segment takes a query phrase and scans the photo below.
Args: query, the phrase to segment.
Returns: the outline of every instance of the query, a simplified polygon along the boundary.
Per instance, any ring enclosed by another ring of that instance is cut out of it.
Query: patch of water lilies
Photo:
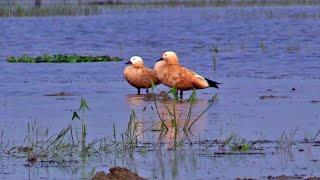
[[[59,54],[55,55],[50,55],[32,56],[24,55],[20,57],[17,57],[11,56],[7,58],[7,62],[12,63],[72,63],[91,62],[103,62],[118,61],[122,61],[122,59],[118,57],[112,57],[107,55],[103,56],[85,56],[73,54],[67,55],[69,54]]]

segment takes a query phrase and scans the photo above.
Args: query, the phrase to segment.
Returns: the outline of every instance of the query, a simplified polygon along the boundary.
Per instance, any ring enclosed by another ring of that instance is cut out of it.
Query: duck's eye
[[[163,55],[166,57],[167,55],[168,54]]]
[[[135,60],[135,58],[132,59]]]

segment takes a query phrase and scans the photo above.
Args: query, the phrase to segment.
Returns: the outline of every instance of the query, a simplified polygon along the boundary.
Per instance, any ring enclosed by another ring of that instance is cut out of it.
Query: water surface
[[[144,58],[145,64],[151,67],[165,50],[176,50],[182,64],[209,78],[223,83],[219,90],[209,89],[198,91],[198,97],[202,103],[197,104],[199,109],[204,107],[211,96],[217,93],[219,99],[195,127],[197,136],[213,139],[233,133],[250,140],[262,138],[273,140],[279,138],[283,132],[298,129],[295,139],[303,139],[305,132],[315,133],[319,128],[319,104],[309,102],[313,100],[319,100],[320,59],[320,27],[319,14],[320,6],[292,6],[288,7],[266,7],[176,8],[147,8],[111,9],[101,16],[0,18],[0,94],[0,126],[12,142],[21,142],[25,136],[27,122],[37,119],[41,126],[50,128],[50,132],[56,132],[70,123],[73,110],[77,109],[81,96],[87,100],[91,109],[88,115],[89,138],[95,138],[111,134],[113,122],[120,131],[125,128],[131,109],[135,109],[141,118],[147,119],[142,112],[143,107],[149,103],[132,95],[137,92],[124,81],[122,74],[125,64],[121,62],[70,64],[9,64],[4,60],[9,56],[73,53],[88,55],[105,55],[118,56],[128,59],[135,54]],[[211,177],[258,177],[270,175],[271,171],[266,170],[265,157],[253,158],[258,165],[249,172],[242,169],[246,167],[247,157],[228,161],[228,157],[214,160],[201,157],[194,166],[195,172],[180,171],[178,178],[190,174],[202,174],[202,168],[212,170],[212,164],[239,170],[230,172],[227,168],[218,173],[207,173]],[[319,175],[319,171],[313,170],[320,165],[315,163],[304,169],[306,161],[296,161],[286,166],[276,156],[270,162],[272,168],[281,168],[274,174],[300,174]],[[9,173],[2,173],[0,177],[7,178],[18,176],[27,177],[27,171],[20,162],[16,167],[9,168]],[[39,177],[58,178],[69,177],[70,172],[60,171],[54,174],[43,172],[31,174],[31,177]],[[72,92],[76,95],[62,98],[43,96],[47,94],[61,92]],[[216,71],[213,71],[212,48],[218,47]],[[284,98],[264,99],[258,98],[267,95],[272,95]],[[142,176],[153,177],[151,171],[140,171]],[[156,91],[167,90],[162,84]],[[150,166],[143,164],[137,168]],[[153,156],[146,160],[151,161]]]

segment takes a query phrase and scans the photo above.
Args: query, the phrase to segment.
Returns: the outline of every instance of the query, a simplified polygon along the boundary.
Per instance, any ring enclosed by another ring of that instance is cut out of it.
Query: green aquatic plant
[[[192,109],[194,105],[195,104],[197,99],[196,96],[196,91],[197,90],[193,89],[192,94],[190,96],[188,101],[190,104],[186,119],[186,121],[183,127],[184,132],[185,131],[189,129],[189,125],[191,121]]]
[[[152,92],[152,96],[154,104],[155,109],[157,113],[159,120],[160,118],[160,122],[161,126],[160,124],[161,131],[168,131],[168,128],[165,122],[165,120],[161,115],[160,111],[159,110],[157,101],[155,97],[154,91],[155,87],[154,83],[152,81],[152,89],[151,87]]]
[[[191,115],[189,117],[190,117],[188,121],[188,124],[185,126],[188,131],[190,131],[194,124],[207,112],[218,99],[218,95],[216,94],[214,95],[213,95],[211,99],[210,98],[209,103],[207,107],[199,114],[198,115],[198,116],[191,121]],[[192,108],[192,107],[195,103],[194,101],[194,103],[190,103],[190,108],[189,110],[190,114],[191,114]],[[191,94],[190,99],[193,95],[193,94]],[[195,89],[194,91],[194,96],[195,96]]]
[[[104,56],[85,56],[73,54],[68,54],[70,55],[64,54],[59,54],[55,55],[48,55],[36,56],[32,56],[24,55],[20,57],[17,57],[11,56],[7,58],[7,62],[12,63],[73,63],[92,62],[101,62],[118,61],[122,61],[122,59],[118,57]]]
[[[177,101],[181,100],[178,94],[178,90],[174,87],[170,89],[168,93],[172,95],[175,101]]]
[[[225,149],[226,145],[227,146],[229,147],[231,151],[240,152],[247,152],[253,149],[253,144],[248,142],[245,138],[238,137],[236,134],[232,133],[224,140],[223,140],[220,146],[221,149]]]
[[[40,161],[51,161],[59,163],[64,162],[76,162],[79,160],[85,161],[89,157],[99,154],[101,152],[109,152],[109,147],[108,143],[105,138],[96,139],[88,141],[87,137],[86,114],[90,109],[85,99],[81,98],[80,105],[78,110],[73,112],[72,123],[68,125],[59,132],[49,136],[49,129],[44,129],[40,127],[37,120],[33,121],[32,123],[28,123],[27,128],[27,134],[24,140],[25,144],[12,147],[6,150],[6,153],[16,157],[27,157],[28,162],[33,163]]]
[[[0,136],[0,151],[2,151],[3,147],[3,137],[4,133],[2,129]]]
[[[236,151],[247,152],[251,150],[252,149],[250,144],[246,142],[246,140],[245,139],[241,139],[241,140],[233,144],[232,143],[231,149],[232,151]]]
[[[73,113],[72,120],[79,120],[81,123],[81,137],[80,142],[78,139],[78,143],[82,144],[81,145],[81,151],[83,156],[86,152],[87,146],[86,142],[87,132],[86,122],[85,115],[86,117],[86,112],[90,110],[90,109],[85,99],[81,98],[79,109],[78,112],[79,110],[82,114],[82,116],[80,118],[77,111],[74,111]],[[76,131],[77,133],[77,129],[75,129]],[[76,136],[77,138],[79,137],[77,136]]]
[[[125,144],[131,147],[137,144],[138,140],[137,141],[138,136],[138,132],[139,122],[138,122],[136,114],[134,110],[133,109],[130,115],[129,121],[127,125],[126,131],[123,133],[124,137],[123,138],[125,142]]]
[[[183,127],[185,127],[185,134],[188,134],[192,126],[203,113],[199,114],[196,119],[193,119],[192,111],[192,107],[196,102],[196,92],[194,89],[189,99],[185,103],[190,103],[191,107],[188,115],[189,121],[185,124],[181,124],[180,120],[182,115],[177,109],[176,105],[183,102],[177,100],[169,101],[169,104],[165,105],[168,117],[167,119],[157,110],[161,121],[156,121],[148,127],[144,128],[141,121],[139,121],[136,112],[132,109],[125,131],[119,134],[117,133],[115,125],[113,123],[112,132],[110,139],[106,137],[90,140],[88,139],[87,114],[90,110],[90,107],[85,99],[81,98],[79,108],[72,113],[71,123],[57,133],[50,135],[48,128],[44,129],[39,125],[37,120],[27,124],[27,133],[24,144],[15,146],[5,146],[10,148],[2,151],[13,156],[26,158],[31,165],[37,162],[52,161],[56,163],[66,162],[71,163],[77,162],[81,160],[84,164],[89,158],[100,156],[102,154],[107,155],[111,153],[115,153],[115,155],[128,155],[132,156],[134,152],[138,152],[142,153],[150,150],[154,150],[151,145],[149,146],[144,145],[138,138],[146,133],[151,132],[157,127],[161,127],[158,141],[154,143],[154,148],[164,145],[162,139],[170,129],[170,133],[174,133],[172,141],[167,144],[169,149],[174,150],[183,147],[188,136],[180,138],[179,134]],[[1,148],[3,148],[3,134],[2,132],[0,137],[1,143]],[[154,99],[155,106],[158,106],[158,102]],[[121,140],[116,140],[119,135],[121,136]]]
[[[214,45],[212,47],[212,53],[213,67],[213,71],[216,71],[217,58],[218,50],[218,46]]]
[[[178,96],[178,90],[175,88],[171,88],[168,93],[172,95],[173,96],[173,100],[167,102],[162,104],[166,110],[166,115],[169,115],[169,118],[171,125],[176,131],[180,128],[178,127],[183,127],[184,132],[185,131],[190,131],[193,126],[210,108],[216,101],[217,99],[217,94],[214,95],[209,101],[209,103],[207,107],[200,113],[196,116],[192,114],[192,110],[197,100],[196,93],[196,89],[193,89],[191,94],[188,100],[185,102]],[[177,111],[177,103],[185,103],[189,103],[189,108],[183,125],[181,126],[180,121],[181,117],[183,117],[183,114],[178,114]],[[158,104],[156,99],[152,88],[153,99],[156,111],[159,118],[161,122],[162,126],[161,130],[167,132],[168,128],[165,122],[169,119],[166,120],[163,115],[162,116],[159,110],[158,105]],[[192,117],[196,117],[193,120]]]

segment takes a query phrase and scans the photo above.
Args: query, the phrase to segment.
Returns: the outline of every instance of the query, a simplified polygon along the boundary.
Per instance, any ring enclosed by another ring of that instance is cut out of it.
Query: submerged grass
[[[189,105],[189,108],[185,118],[184,124],[181,125],[179,122],[183,116],[183,114],[181,113],[177,113],[177,106],[176,108],[177,103],[181,103],[184,101],[183,100],[179,98],[177,89],[174,88],[170,89],[169,93],[173,96],[173,101],[168,105],[164,103],[163,104],[166,110],[166,111],[165,115],[169,115],[169,119],[165,119],[163,115],[159,112],[159,110],[154,93],[153,92],[153,87],[152,90],[154,104],[156,108],[157,114],[162,123],[163,128],[162,129],[162,130],[167,131],[168,129],[166,121],[170,121],[172,127],[177,131],[178,131],[179,127],[182,127],[184,131],[190,131],[193,126],[210,108],[216,101],[217,99],[217,95],[214,95],[209,101],[209,105],[198,115],[193,119],[192,118],[192,112],[193,108],[197,101],[196,92],[195,88],[192,91],[192,93],[186,103],[190,104]]]
[[[317,137],[320,135],[320,129],[313,135],[307,132],[305,132],[305,136],[304,141],[308,143],[311,142],[316,142]]]
[[[104,138],[88,141],[87,138],[86,115],[86,111],[90,110],[88,105],[84,99],[81,99],[79,110],[73,112],[72,122],[68,126],[64,128],[59,132],[50,136],[49,135],[49,129],[42,130],[38,124],[36,120],[32,123],[28,123],[27,128],[27,134],[25,138],[25,144],[23,145],[14,146],[10,148],[5,150],[6,153],[16,157],[26,157],[28,162],[31,164],[38,162],[65,163],[76,163],[81,160],[82,161],[86,161],[90,157],[99,153],[100,152],[105,151]],[[81,116],[77,115],[81,112]]]
[[[93,158],[102,154],[106,155],[113,153],[120,155],[132,155],[135,150],[141,153],[163,147],[173,150],[184,146],[184,142],[188,137],[192,127],[205,112],[214,104],[210,103],[204,111],[197,115],[193,115],[192,109],[196,102],[196,92],[194,89],[189,99],[185,103],[189,103],[190,107],[187,113],[187,120],[181,125],[180,117],[186,116],[178,112],[176,105],[183,102],[180,98],[164,105],[167,112],[160,113],[157,100],[154,97],[154,105],[160,119],[160,121],[155,121],[148,127],[144,128],[141,121],[139,121],[135,110],[132,110],[125,131],[119,134],[114,124],[111,138],[104,137],[91,140],[87,138],[88,132],[87,125],[87,112],[91,110],[85,99],[81,99],[78,110],[73,112],[70,124],[57,133],[50,135],[48,128],[44,129],[40,127],[37,120],[27,124],[27,134],[22,145],[7,146],[3,149],[3,133],[1,133],[0,139],[2,152],[17,157],[26,158],[30,165],[39,162],[70,163],[76,163],[80,161],[84,162],[91,158]],[[148,145],[144,144],[145,143],[138,138],[147,133],[154,133],[153,128],[160,127],[159,131],[156,132],[159,140]],[[170,133],[170,142],[162,141]],[[184,137],[178,138],[181,131],[184,131]],[[121,141],[117,140],[120,135]],[[164,114],[168,115],[166,118]]]
[[[192,135],[192,127],[197,123],[199,119],[212,105],[216,100],[218,96],[214,95],[206,108],[199,113],[195,113],[194,108],[197,102],[196,93],[194,89],[188,100],[184,101],[180,99],[166,100],[166,102],[156,99],[154,95],[152,105],[154,110],[153,112],[160,120],[150,122],[150,126],[144,127],[143,122],[139,120],[139,115],[134,109],[132,110],[127,124],[124,131],[119,133],[115,125],[112,125],[112,132],[109,137],[104,137],[92,140],[88,139],[87,115],[91,108],[85,99],[81,99],[79,107],[73,112],[70,124],[57,133],[50,135],[49,130],[41,128],[36,120],[27,124],[27,134],[22,145],[14,146],[5,145],[3,131],[0,135],[0,153],[5,153],[20,158],[26,158],[29,167],[38,164],[48,163],[56,166],[69,167],[80,163],[84,166],[90,161],[98,158],[105,160],[102,156],[107,158],[111,155],[115,155],[115,159],[119,157],[124,159],[128,157],[132,159],[138,154],[142,156],[149,151],[162,154],[162,149],[166,149],[168,153],[174,151],[173,155],[181,150],[192,149],[196,148],[195,144],[199,145],[198,156],[219,157],[226,155],[263,155],[269,152],[262,148],[260,149],[256,148],[256,144],[271,143],[278,144],[279,148],[289,149],[293,144],[293,138],[296,132],[293,131],[288,134],[284,133],[278,141],[268,141],[262,140],[254,141],[250,141],[233,133],[226,137],[215,140],[191,141],[189,136]],[[306,135],[306,140],[314,142],[320,133],[320,130],[313,135]],[[157,136],[151,142],[140,137],[146,134],[151,134]],[[188,105],[186,111],[180,112],[178,103],[183,103]],[[93,168],[85,177],[89,179],[94,175],[95,168]],[[177,170],[178,166],[174,166],[172,170],[173,174]],[[170,133],[170,142],[165,140]],[[165,106],[163,111],[160,112],[160,107]],[[152,130],[158,128],[156,132]],[[186,154],[181,155],[183,158]]]
[[[15,57],[11,56],[7,58],[7,62],[12,63],[71,63],[90,62],[101,62],[118,61],[122,61],[122,59],[118,57],[104,56],[82,56],[74,54],[67,55],[65,54],[58,54],[56,55],[45,55],[33,57],[33,56],[24,55],[20,57]]]
[[[113,129],[112,138],[108,139],[107,137],[100,138],[89,141],[87,138],[87,112],[90,111],[89,105],[85,99],[81,99],[78,110],[73,112],[70,125],[68,125],[59,132],[49,136],[49,129],[44,129],[40,127],[37,120],[27,124],[27,134],[22,145],[6,146],[6,148],[3,147],[3,133],[1,133],[0,139],[1,151],[16,157],[26,158],[30,165],[39,162],[72,163],[76,163],[80,161],[84,162],[90,158],[104,154],[108,154],[112,152],[118,154],[133,154],[134,151],[144,152],[147,150],[154,150],[158,145],[162,146],[167,144],[161,140],[171,129],[175,135],[174,134],[173,144],[169,143],[169,149],[175,149],[183,146],[184,140],[187,138],[178,139],[177,137],[182,127],[187,135],[191,128],[204,113],[212,104],[209,105],[207,109],[192,119],[192,108],[196,101],[196,92],[194,90],[189,99],[190,107],[185,124],[181,125],[179,119],[182,116],[176,112],[176,103],[181,103],[181,100],[176,100],[171,102],[172,108],[165,104],[165,106],[170,118],[166,119],[162,116],[158,110],[158,115],[161,120],[157,121],[146,128],[143,128],[134,110],[132,110],[128,123],[124,132],[119,134],[117,132],[115,125],[113,125]],[[155,146],[145,146],[138,138],[144,134],[159,126],[159,124],[161,128],[158,134],[160,141],[152,143]],[[154,103],[157,110],[157,101],[155,99]],[[121,137],[121,142],[116,138],[119,136]]]
[[[50,135],[49,129],[44,129],[40,127],[37,120],[27,124],[27,134],[22,145],[13,146],[5,145],[2,132],[0,135],[0,151],[15,157],[27,159],[28,167],[38,163],[48,163],[56,166],[71,167],[80,163],[85,167],[91,161],[97,159],[106,159],[113,155],[117,158],[132,159],[138,154],[144,157],[147,152],[152,151],[160,154],[164,148],[169,153],[172,151],[177,152],[187,148],[195,150],[199,144],[199,156],[215,157],[219,157],[227,155],[263,155],[267,153],[265,146],[257,148],[257,144],[265,144],[270,143],[277,144],[277,148],[289,149],[294,145],[293,138],[297,131],[293,131],[288,134],[283,134],[278,141],[268,141],[262,140],[254,141],[250,141],[233,133],[226,137],[214,140],[206,139],[200,141],[200,134],[199,141],[191,140],[192,132],[192,128],[214,103],[217,99],[217,95],[214,95],[205,109],[197,113],[194,109],[197,102],[196,90],[193,90],[190,96],[187,100],[178,99],[162,100],[156,99],[153,92],[153,102],[150,103],[153,114],[157,116],[161,120],[150,121],[146,123],[140,120],[136,110],[132,109],[129,119],[124,131],[119,133],[114,123],[112,126],[112,131],[111,136],[94,139],[88,139],[87,115],[91,108],[85,99],[81,98],[79,107],[72,114],[71,123],[57,133]],[[320,130],[313,135],[306,134],[306,141],[315,143],[316,139],[320,133]],[[92,167],[92,171],[85,176],[90,179],[96,170]],[[180,103],[184,105],[185,111],[180,111],[178,104]],[[156,137],[148,140],[143,138],[143,135]],[[146,112],[144,107],[142,113]],[[176,92],[174,89],[169,92]],[[176,94],[168,93],[173,96]],[[157,127],[157,131],[153,130]]]
[[[248,141],[244,138],[240,137],[233,133],[232,133],[223,140],[216,140],[217,144],[219,144],[219,151],[220,153],[231,152],[239,152],[248,153],[249,151],[254,149],[254,143]]]

